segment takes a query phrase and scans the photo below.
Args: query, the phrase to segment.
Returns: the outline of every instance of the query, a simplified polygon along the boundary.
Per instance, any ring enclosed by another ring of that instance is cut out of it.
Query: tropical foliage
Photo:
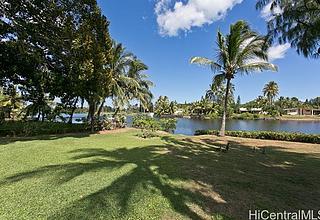
[[[230,94],[231,81],[234,77],[240,74],[248,74],[252,72],[267,70],[271,70],[276,71],[278,67],[268,62],[267,50],[269,46],[266,37],[260,35],[251,29],[249,25],[244,21],[239,21],[230,26],[230,33],[225,36],[219,31],[217,37],[217,60],[212,60],[202,57],[194,57],[191,59],[191,63],[210,66],[210,67],[214,72],[218,73],[215,77],[215,81],[223,83],[226,82],[226,88],[224,100],[224,107],[220,135],[225,136],[225,126],[227,114],[229,92]]]
[[[16,87],[11,87],[4,91],[4,89],[0,88],[0,120],[4,120],[5,118],[9,118],[14,121],[16,119],[17,119],[21,118],[23,114],[22,110],[24,106],[24,103],[21,96],[18,91]]]
[[[95,0],[46,1],[10,0],[1,3],[0,35],[0,80],[1,86],[8,92],[12,87],[19,96],[19,103],[15,97],[15,93],[5,97],[11,97],[11,101],[5,104],[2,96],[1,107],[9,109],[5,117],[12,119],[16,110],[23,112],[25,116],[37,120],[52,120],[62,113],[70,114],[69,120],[72,124],[72,117],[77,108],[86,104],[88,108],[88,120],[93,126],[102,113],[107,98],[112,99],[116,108],[116,113],[131,100],[138,100],[143,107],[148,105],[153,97],[150,91],[152,84],[145,73],[148,67],[134,55],[126,51],[122,45],[115,42],[111,37],[108,30],[109,22],[102,14]],[[21,110],[20,100],[28,105]]]
[[[169,115],[174,115],[177,109],[177,102],[175,101],[170,101],[168,97],[166,96],[160,96],[156,102],[155,105],[154,109],[154,113],[158,116]]]
[[[166,119],[158,119],[150,117],[146,115],[137,115],[133,117],[132,127],[138,128],[142,130],[142,132],[141,137],[146,138],[157,136],[156,131],[160,131],[171,132],[173,133],[176,128],[176,126],[177,120],[172,118]]]
[[[281,43],[290,42],[292,46],[296,48],[298,53],[302,54],[306,57],[311,57],[318,58],[320,54],[320,4],[318,0],[271,0],[273,1],[265,0],[259,0],[257,3],[257,9],[263,9],[266,7],[272,12],[268,20],[268,32],[272,40],[277,40]]]
[[[266,97],[270,105],[272,105],[275,97],[278,96],[279,92],[279,87],[277,83],[273,81],[272,81],[268,83],[264,86],[263,91],[264,96]]]
[[[0,135],[1,137],[5,137],[10,136],[10,137],[21,136],[25,137],[30,136],[42,135],[55,134],[64,134],[69,133],[86,132],[90,130],[90,127],[86,124],[79,124],[57,123],[51,122],[23,121],[8,121],[2,123],[0,129]]]

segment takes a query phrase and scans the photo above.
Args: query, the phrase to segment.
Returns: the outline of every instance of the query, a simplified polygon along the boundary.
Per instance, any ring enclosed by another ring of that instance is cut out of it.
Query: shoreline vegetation
[[[147,138],[158,137],[157,133],[160,131],[168,133],[168,134],[173,133],[176,127],[176,119],[172,118],[168,118],[156,119],[139,115],[134,117],[133,122],[133,127],[131,128],[127,127],[111,129],[97,130],[93,132],[88,124],[70,124],[58,122],[9,122],[1,124],[0,134],[0,138],[17,138],[32,137],[34,138],[45,135],[64,135],[80,133],[81,134],[111,134],[126,131],[134,130],[141,131],[139,137]],[[320,134],[309,134],[293,132],[271,131],[250,131],[230,130],[226,130],[226,136],[234,137],[260,139],[284,141],[320,144]],[[219,135],[219,130],[197,130],[194,135],[187,137],[192,137],[204,135],[211,135],[215,136]],[[177,137],[181,135],[173,135]]]
[[[248,120],[271,120],[290,121],[288,120],[297,121],[320,121],[320,116],[288,116],[290,115],[283,116],[279,116],[275,117],[263,115],[251,114],[252,115],[245,114],[247,115],[237,114],[236,114],[231,117],[227,118],[229,119]],[[204,119],[208,120],[213,119],[218,119],[221,117],[216,117],[192,115],[163,115],[160,117],[167,118],[178,118],[197,119]]]

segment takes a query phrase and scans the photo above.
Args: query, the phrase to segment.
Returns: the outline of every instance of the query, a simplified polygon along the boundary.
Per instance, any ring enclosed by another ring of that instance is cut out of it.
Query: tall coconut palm
[[[265,85],[263,89],[263,93],[265,97],[266,96],[270,105],[272,105],[275,97],[279,94],[279,87],[277,83],[273,81],[271,81]]]
[[[244,21],[239,21],[230,26],[230,33],[224,36],[219,30],[217,36],[217,44],[218,48],[216,54],[217,60],[212,60],[202,57],[193,57],[190,62],[197,64],[210,66],[212,70],[219,74],[215,76],[215,78],[225,82],[226,80],[226,88],[224,100],[224,109],[220,132],[221,137],[225,135],[226,117],[231,80],[237,75],[242,74],[248,74],[252,72],[268,70],[277,71],[277,67],[274,65],[268,62],[267,50],[269,46],[267,39],[251,29],[249,25]]]
[[[124,47],[120,44],[113,42],[113,46],[111,50],[111,59],[108,65],[108,72],[105,89],[106,88],[105,96],[100,106],[101,110],[104,104],[105,99],[109,97],[112,98],[114,103],[116,103],[116,110],[115,115],[117,114],[119,107],[123,105],[129,101],[126,95],[126,90],[129,84],[136,83],[127,76],[127,71],[131,62],[133,58],[133,54],[126,51]],[[101,111],[100,109],[98,115],[100,115]]]
[[[127,75],[130,79],[134,80],[136,83],[131,84],[131,88],[127,91],[130,92],[131,99],[136,99],[140,102],[140,106],[144,109],[148,108],[149,104],[150,104],[153,97],[152,93],[151,93],[150,89],[153,85],[153,84],[149,79],[148,81],[148,76],[144,72],[148,70],[148,67],[140,60],[135,57],[134,57],[132,61],[129,66],[129,69]]]
[[[101,101],[98,113],[98,116],[100,116],[103,106],[107,97],[112,98],[114,105],[116,109],[114,116],[117,114],[121,107],[122,107],[129,103],[129,101],[135,99],[139,100],[143,107],[147,106],[147,104],[151,102],[152,97],[152,93],[150,91],[150,87],[152,86],[152,82],[147,79],[147,75],[143,72],[149,68],[139,60],[131,53],[127,52],[124,47],[120,44],[113,42],[113,46],[111,50],[110,61],[107,65],[107,71],[105,83],[105,94]]]

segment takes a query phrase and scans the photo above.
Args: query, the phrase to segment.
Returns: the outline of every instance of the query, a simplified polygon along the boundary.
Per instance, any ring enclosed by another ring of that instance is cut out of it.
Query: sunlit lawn
[[[188,138],[180,136],[166,136],[144,140],[136,136],[136,131],[126,133],[99,135],[44,136],[33,139],[0,139],[0,146],[0,219],[186,219],[248,219],[248,209],[268,209],[272,211],[282,210],[319,209],[320,199],[320,145],[311,145],[279,144],[271,142],[257,142],[268,147],[265,155],[260,152],[253,152],[249,146],[257,143],[245,144],[235,139],[230,140],[231,150],[226,153],[218,151],[219,144],[215,142],[216,138],[207,136],[196,138]]]

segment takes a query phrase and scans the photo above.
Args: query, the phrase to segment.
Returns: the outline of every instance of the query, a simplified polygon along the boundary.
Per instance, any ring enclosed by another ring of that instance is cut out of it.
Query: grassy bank
[[[1,165],[0,170],[0,219],[237,219],[247,219],[248,209],[266,209],[274,211],[306,209],[318,209],[320,202],[320,169],[320,146],[316,145],[232,138],[224,139],[212,136],[203,136],[188,138],[177,136],[165,136],[149,139],[139,139],[135,130],[125,133],[119,133],[103,135],[90,135],[82,134],[74,135],[42,136],[20,139],[4,138],[0,140]],[[226,153],[219,151],[219,145],[225,145],[228,140],[232,148]],[[267,153],[263,154],[259,151],[251,151],[252,146],[267,146]]]

